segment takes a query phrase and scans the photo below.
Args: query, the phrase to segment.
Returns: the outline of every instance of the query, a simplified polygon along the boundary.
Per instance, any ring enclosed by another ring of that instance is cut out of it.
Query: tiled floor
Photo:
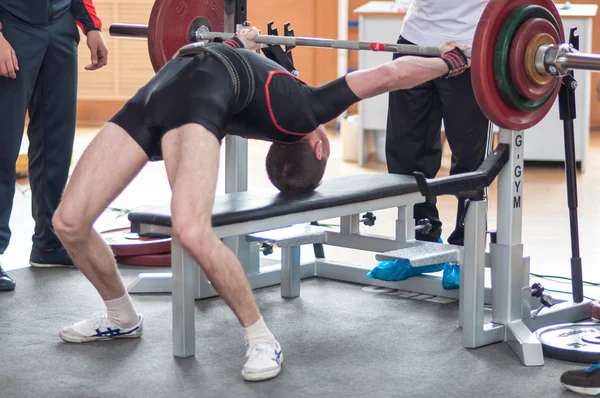
[[[567,202],[564,170],[561,165],[527,165],[525,172],[523,240],[526,252],[531,255],[532,272],[566,276],[570,274],[570,260],[569,217]],[[600,209],[598,202],[600,193],[600,132],[592,133],[589,165],[586,173],[578,176],[580,234],[580,244],[584,267],[584,279],[600,282],[600,249],[595,240],[599,233]],[[159,162],[148,164],[133,182],[110,206],[116,209],[131,209],[138,206],[169,203],[170,191],[163,164]],[[11,245],[2,258],[2,264],[5,269],[27,268],[33,222],[29,213],[31,205],[27,179],[20,179],[15,199],[13,216],[11,220],[13,235]],[[351,162],[344,162],[342,158],[343,141],[332,135],[332,158],[327,169],[326,178],[361,173],[386,172],[385,165],[376,160],[374,154],[367,167],[362,168]],[[249,189],[269,184],[264,168],[264,161],[268,143],[252,141],[249,145]],[[372,253],[332,248],[327,253],[350,263],[372,267],[376,262]],[[376,212],[377,224],[366,231],[373,234],[388,235],[393,231],[395,212],[391,210]],[[448,195],[438,199],[443,222],[449,227],[444,230],[444,239],[450,232],[453,225],[456,200]],[[97,226],[101,231],[128,225],[127,218],[117,211],[108,210],[98,221]],[[97,128],[79,128],[76,138],[74,164],[97,131]],[[496,187],[494,183],[490,189],[489,224],[491,229],[495,227],[496,205]],[[224,192],[224,156],[221,156],[222,165],[217,192]],[[441,176],[448,173],[449,157],[445,156]]]

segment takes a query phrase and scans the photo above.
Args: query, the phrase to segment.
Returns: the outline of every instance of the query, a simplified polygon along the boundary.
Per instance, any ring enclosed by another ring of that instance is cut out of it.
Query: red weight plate
[[[600,301],[596,300],[596,301],[591,302],[590,307],[591,305],[591,316],[594,321],[600,321]]]
[[[123,229],[118,229],[101,232],[100,234],[113,251],[115,257],[130,256],[135,256],[166,253],[170,253],[171,249],[171,238],[148,238],[140,237],[136,234],[132,234],[128,227]]]
[[[148,26],[148,49],[153,69],[157,72],[172,58],[179,49],[190,42],[190,31],[202,25],[208,24],[211,31],[224,32],[224,0],[156,0],[152,8]]]
[[[531,81],[528,76],[526,71],[525,64],[526,53],[533,38],[540,34],[548,34],[557,42],[559,41],[558,34],[552,24],[547,20],[538,18],[534,18],[527,21],[518,29],[513,39],[510,51],[509,62],[510,75],[514,86],[518,93],[530,100],[540,100],[544,98],[552,92],[558,79],[557,77],[553,77],[547,84],[539,85]]]
[[[558,84],[549,101],[542,107],[532,112],[525,112],[514,110],[504,103],[495,84],[493,63],[496,38],[505,19],[516,7],[527,5],[537,5],[547,8],[554,16],[560,26],[559,42],[564,42],[564,32],[558,11],[552,0],[490,0],[480,19],[475,33],[472,51],[471,77],[475,96],[482,111],[491,122],[502,128],[516,130],[524,130],[532,127],[541,121],[552,107],[560,88]]]
[[[116,260],[118,264],[133,266],[160,267],[171,267],[171,256],[170,252],[165,254],[146,255],[138,256],[133,256],[117,257]]]

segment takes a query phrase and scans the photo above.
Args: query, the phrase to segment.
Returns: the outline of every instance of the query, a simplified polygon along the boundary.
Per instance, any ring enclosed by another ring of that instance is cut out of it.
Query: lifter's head
[[[328,138],[324,127],[321,126],[298,142],[291,144],[285,144],[273,143],[269,150],[266,161],[266,166],[268,177],[275,187],[285,194],[298,194],[311,192],[319,186],[322,180],[330,153],[330,147]]]

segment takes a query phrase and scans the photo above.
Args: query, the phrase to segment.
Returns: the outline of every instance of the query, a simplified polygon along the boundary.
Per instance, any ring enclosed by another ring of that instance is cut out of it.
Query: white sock
[[[275,338],[269,330],[266,325],[262,316],[261,316],[257,322],[250,326],[244,329],[246,337],[247,344],[254,344],[265,343],[270,345],[275,346]]]
[[[124,328],[130,328],[134,326],[138,323],[138,315],[134,308],[132,301],[128,293],[125,293],[125,295],[117,299],[105,301],[105,303],[107,310],[107,318],[117,326]]]

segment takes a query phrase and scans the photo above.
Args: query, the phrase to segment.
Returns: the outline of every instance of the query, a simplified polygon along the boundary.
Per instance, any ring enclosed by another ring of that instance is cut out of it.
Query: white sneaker
[[[143,329],[143,318],[141,314],[138,314],[138,323],[131,328],[123,329],[108,320],[105,312],[94,316],[89,319],[75,323],[62,329],[59,333],[60,338],[66,342],[75,343],[84,343],[102,340],[106,340],[126,338],[131,339],[142,337]]]
[[[251,344],[246,352],[246,356],[248,359],[243,368],[242,373],[243,378],[248,381],[259,381],[269,379],[277,376],[280,372],[283,359],[282,350],[279,342],[275,341],[275,347],[269,344]]]

